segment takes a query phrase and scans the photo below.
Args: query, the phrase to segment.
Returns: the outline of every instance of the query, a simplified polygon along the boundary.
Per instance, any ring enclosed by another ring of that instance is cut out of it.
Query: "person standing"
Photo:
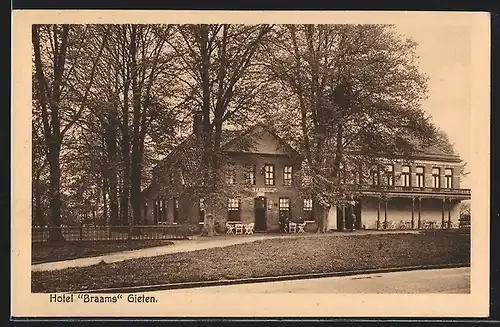
[[[279,218],[279,231],[280,233],[284,233],[285,231],[285,219],[284,215],[280,213]]]

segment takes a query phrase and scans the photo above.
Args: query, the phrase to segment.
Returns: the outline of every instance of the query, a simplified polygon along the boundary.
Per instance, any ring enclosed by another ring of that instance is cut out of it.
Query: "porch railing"
[[[353,191],[383,192],[402,192],[423,193],[446,194],[456,194],[470,196],[471,194],[471,189],[443,188],[421,187],[408,186],[404,186],[374,185],[350,184],[344,184],[343,187],[348,190]]]
[[[129,240],[160,240],[185,239],[188,235],[187,230],[181,225],[175,225],[154,225],[120,226],[72,226],[50,227],[32,227],[32,243],[45,242],[49,240],[49,235],[58,229],[66,241],[106,241]]]

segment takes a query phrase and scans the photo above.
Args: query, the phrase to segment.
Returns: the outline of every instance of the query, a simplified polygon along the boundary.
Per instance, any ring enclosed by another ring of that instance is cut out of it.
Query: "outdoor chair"
[[[289,232],[292,233],[296,233],[297,231],[297,224],[292,222],[290,222],[289,225]]]
[[[249,224],[244,226],[245,228],[245,234],[249,235],[253,234],[254,224],[255,223],[249,223]]]
[[[302,223],[297,225],[298,229],[298,233],[305,233],[305,227],[307,223],[305,222]]]
[[[233,230],[234,228],[235,227],[231,224],[226,222],[226,230],[227,228],[226,234],[234,234]]]
[[[235,234],[238,235],[244,234],[243,233],[243,227],[244,225],[240,223],[239,224],[235,224]]]
[[[401,220],[399,224],[399,229],[406,229],[406,222],[402,220]]]

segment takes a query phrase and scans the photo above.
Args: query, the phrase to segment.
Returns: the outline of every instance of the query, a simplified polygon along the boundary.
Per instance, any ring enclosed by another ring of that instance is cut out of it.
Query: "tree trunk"
[[[60,185],[60,174],[59,155],[59,151],[53,150],[50,154],[49,160],[50,172],[50,198],[51,214],[52,218],[51,223],[51,228],[49,232],[48,242],[57,242],[66,241],[62,234],[61,226],[61,208]]]
[[[121,220],[122,214],[122,206],[121,204],[123,184],[122,172],[120,172],[120,175],[117,175],[117,197],[119,197],[119,201],[117,201],[118,207],[118,215],[119,219],[117,225],[122,225],[122,218]]]
[[[128,225],[129,219],[129,205],[130,183],[130,142],[128,120],[128,107],[126,104],[124,107],[123,120],[123,127],[122,150],[123,162],[124,168],[122,189],[120,205],[121,209],[121,225]],[[124,102],[128,101],[127,96]]]
[[[104,224],[109,226],[108,210],[107,197],[106,198],[107,192],[107,185],[108,183],[105,174],[103,174],[102,185],[102,192],[103,210],[103,214],[102,221]]]
[[[141,92],[138,80],[139,76],[137,59],[138,45],[136,40],[142,35],[142,28],[137,25],[131,25],[130,48],[130,64],[133,114],[132,119],[132,127],[131,144],[132,142],[131,162],[130,199],[132,210],[132,225],[140,225],[141,221],[141,198],[140,194],[141,188],[141,163],[142,155],[140,147],[140,131],[141,111],[142,107],[141,102]],[[133,235],[140,235],[141,233],[139,229],[133,228]]]
[[[137,225],[141,224],[141,163],[141,159],[139,158],[140,154],[136,153],[133,149],[132,156],[132,160],[131,183],[131,201],[133,213],[133,224]]]
[[[126,226],[124,225],[129,225],[129,212],[128,208],[129,202],[129,184],[130,186],[129,168],[125,168],[123,181],[122,188],[120,203],[121,213],[121,225]]]
[[[201,234],[202,236],[206,236],[210,237],[214,236],[218,234],[215,228],[215,219],[214,215],[210,213],[206,213],[204,217],[204,225]]]
[[[35,181],[34,190],[35,206],[34,210],[35,216],[35,222],[34,220],[35,225],[43,227],[44,225],[45,227],[45,220],[43,214],[42,206],[41,193],[41,186],[40,179],[39,175],[37,175]]]
[[[118,189],[117,191],[118,186],[117,173],[116,167],[112,167],[114,168],[110,168],[109,177],[109,202],[110,210],[110,225],[113,226],[119,225],[118,199]]]
[[[108,166],[106,172],[106,176],[108,180],[109,194],[110,217],[109,220],[111,226],[116,226],[120,224],[118,205],[118,180],[117,173],[118,175],[117,162],[117,131],[118,125],[117,108],[112,108],[109,114],[109,121],[107,125],[106,136],[106,144],[107,160]]]
[[[329,208],[326,208],[321,205],[316,201],[314,201],[315,211],[315,217],[317,221],[318,225],[316,232],[317,233],[324,233],[328,232],[328,218]]]
[[[131,194],[132,216],[132,225],[141,225],[141,155],[140,151],[135,143],[132,148],[132,154],[131,159],[132,163],[131,168]],[[140,234],[140,229],[134,229],[134,235]]]
[[[129,71],[125,70],[123,76],[124,82],[123,91],[123,102],[122,127],[122,156],[124,169],[123,174],[122,189],[120,202],[121,216],[121,225],[129,225],[129,207],[130,185],[130,147],[131,149],[130,141],[129,111],[130,105],[129,101],[130,81]],[[122,25],[124,41],[123,42],[124,51],[131,51],[130,43],[127,50],[127,44],[126,46],[127,25]],[[129,59],[124,57],[123,62],[124,68],[128,63]]]

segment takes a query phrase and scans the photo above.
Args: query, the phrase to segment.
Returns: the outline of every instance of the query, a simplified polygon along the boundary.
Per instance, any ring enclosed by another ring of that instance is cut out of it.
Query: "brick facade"
[[[420,157],[391,161],[394,168],[394,186],[383,188],[384,182],[380,186],[363,185],[360,197],[356,198],[358,209],[358,227],[370,229],[377,228],[377,221],[412,222],[412,209],[414,226],[420,214],[421,221],[441,221],[444,212],[446,221],[458,222],[460,200],[470,199],[470,191],[460,189],[461,160],[456,156],[437,154],[427,154]],[[279,227],[280,199],[289,199],[290,207],[289,215],[292,221],[301,221],[310,216],[311,211],[304,211],[304,199],[299,197],[299,184],[295,179],[291,185],[284,185],[284,166],[292,166],[293,176],[301,169],[300,155],[290,148],[283,147],[283,142],[275,135],[262,127],[258,127],[253,131],[255,146],[250,150],[242,151],[228,147],[227,153],[234,163],[236,183],[244,183],[244,168],[249,165],[255,165],[255,185],[251,185],[252,192],[250,196],[235,194],[234,199],[240,200],[239,213],[240,220],[244,223],[256,222],[255,199],[264,197],[266,202],[265,231],[277,231]],[[200,199],[181,195],[183,187],[182,179],[174,163],[166,161],[163,165],[156,167],[152,183],[144,193],[143,223],[155,224],[161,221],[168,223],[198,223],[200,219]],[[340,222],[340,211],[332,207],[329,214],[329,224],[331,229],[337,229]],[[266,185],[264,169],[265,164],[274,165],[274,185]],[[410,165],[410,187],[402,187],[401,171],[403,165]],[[440,168],[440,189],[432,188],[432,168]],[[452,177],[453,189],[444,189],[445,183],[444,173],[447,168],[452,169]],[[424,167],[424,187],[417,188],[416,167]],[[177,221],[174,221],[174,198],[179,200]],[[223,212],[217,212],[218,216],[228,219],[227,207]],[[158,203],[162,204],[164,200],[165,206],[159,205],[166,213],[158,213]],[[365,167],[362,175],[369,175],[369,168]],[[380,179],[385,182],[386,177],[382,171]],[[385,213],[385,202],[387,202],[387,219]],[[369,179],[362,183],[371,184]],[[157,215],[153,214],[156,207]]]

